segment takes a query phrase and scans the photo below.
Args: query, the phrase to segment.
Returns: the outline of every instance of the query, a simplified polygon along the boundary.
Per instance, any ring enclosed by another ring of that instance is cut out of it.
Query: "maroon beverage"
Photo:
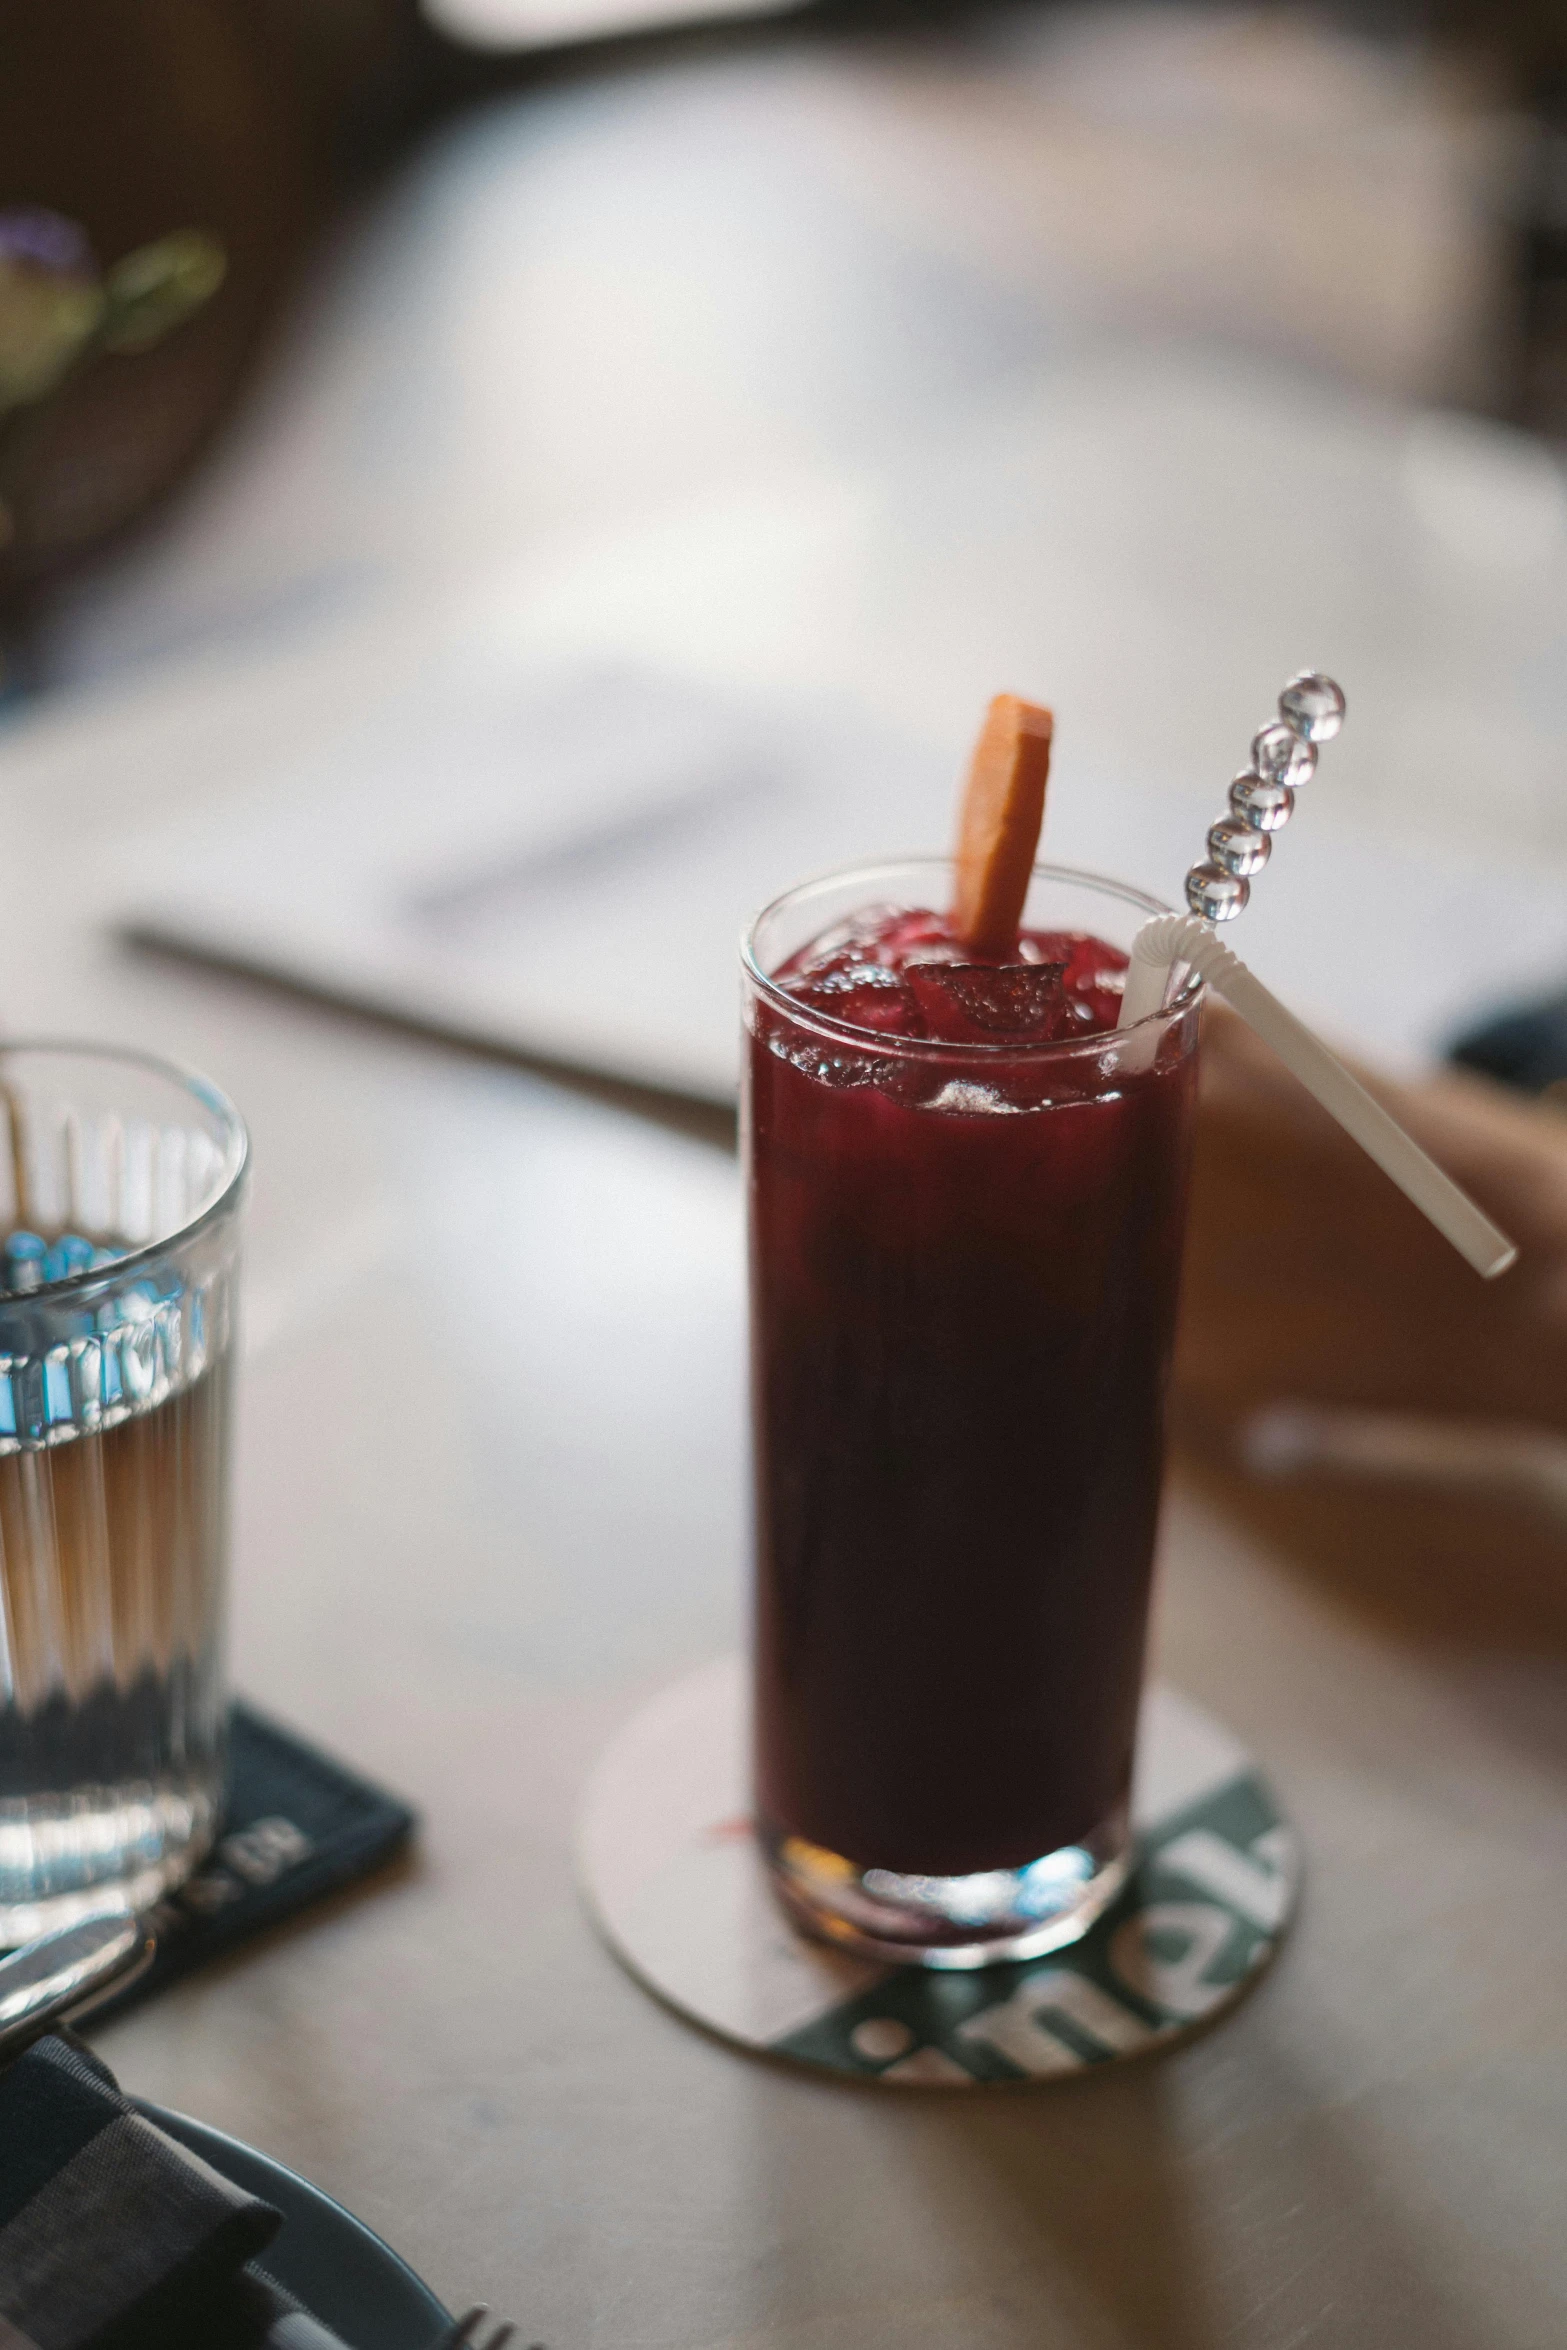
[[[1037,877],[1020,941],[1006,961],[970,955],[939,913],[905,911],[917,890],[942,905],[943,866],[852,878],[780,902],[758,926],[749,1015],[748,1133],[756,1471],[756,1786],[760,1826],[786,1894],[818,1927],[864,1945],[938,1957],[1008,1954],[1070,1938],[1113,1890],[1121,1866],[1162,1462],[1162,1408],[1177,1293],[1198,1013],[1192,997],[1120,1036],[1114,1032],[1126,955],[1102,931],[1131,935],[1151,904],[1082,876]]]

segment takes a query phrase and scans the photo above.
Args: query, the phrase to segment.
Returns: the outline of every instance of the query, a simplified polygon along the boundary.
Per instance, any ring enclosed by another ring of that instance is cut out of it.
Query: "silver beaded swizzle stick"
[[[1173,971],[1186,970],[1208,984],[1275,1050],[1300,1081],[1483,1277],[1494,1278],[1516,1261],[1516,1246],[1428,1155],[1363,1085],[1221,942],[1214,927],[1245,909],[1252,879],[1269,858],[1272,834],[1290,819],[1296,789],[1315,771],[1316,745],[1338,734],[1346,699],[1334,680],[1312,672],[1293,679],[1279,696],[1279,719],[1263,726],[1252,744],[1252,765],[1231,784],[1230,809],[1208,832],[1209,860],[1192,867],[1184,885],[1191,913],[1155,915],[1143,924],[1132,943],[1117,1032],[1133,1031],[1163,1009]]]
[[[1249,899],[1251,879],[1268,863],[1273,835],[1290,820],[1296,790],[1314,775],[1318,746],[1339,733],[1347,704],[1337,682],[1322,673],[1302,673],[1290,681],[1278,696],[1278,718],[1265,724],[1252,741],[1250,766],[1235,777],[1229,792],[1229,812],[1211,827],[1207,836],[1208,860],[1194,865],[1186,877],[1185,894],[1191,912],[1216,925],[1241,914]]]

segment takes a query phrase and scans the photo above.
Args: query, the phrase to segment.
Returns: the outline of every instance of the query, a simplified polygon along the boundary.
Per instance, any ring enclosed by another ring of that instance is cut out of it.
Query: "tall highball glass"
[[[960,1967],[1028,1956],[1077,1938],[1115,1893],[1127,1868],[1130,1785],[1162,1467],[1164,1400],[1176,1307],[1200,1021],[1198,986],[1137,1026],[1049,1043],[916,1041],[857,1028],[800,1003],[774,977],[792,954],[866,907],[939,908],[952,902],[950,865],[930,859],[856,870],[791,891],[759,916],[744,949],[748,1055],[745,1130],[751,1261],[755,1454],[755,1783],[759,1831],[781,1896],[812,1932],[881,1959]],[[1157,902],[1100,876],[1039,867],[1022,918],[1029,929],[1082,934],[1124,951]]]

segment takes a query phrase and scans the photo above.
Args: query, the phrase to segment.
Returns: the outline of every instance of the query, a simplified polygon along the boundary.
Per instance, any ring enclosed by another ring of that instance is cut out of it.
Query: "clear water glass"
[[[227,1560],[232,1340],[248,1140],[233,1106],[205,1081],[142,1055],[69,1045],[0,1046],[0,1944],[11,1945],[87,1916],[147,1907],[197,1865],[217,1826],[225,1766],[222,1643]]]

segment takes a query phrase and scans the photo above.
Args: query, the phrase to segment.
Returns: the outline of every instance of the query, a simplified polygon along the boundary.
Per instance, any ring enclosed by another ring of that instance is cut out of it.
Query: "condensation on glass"
[[[12,1943],[94,1913],[146,1907],[193,1868],[216,1829],[224,1769],[223,1617],[226,1568],[232,1336],[246,1137],[232,1106],[206,1083],[144,1057],[60,1045],[0,1049],[0,1942]]]

